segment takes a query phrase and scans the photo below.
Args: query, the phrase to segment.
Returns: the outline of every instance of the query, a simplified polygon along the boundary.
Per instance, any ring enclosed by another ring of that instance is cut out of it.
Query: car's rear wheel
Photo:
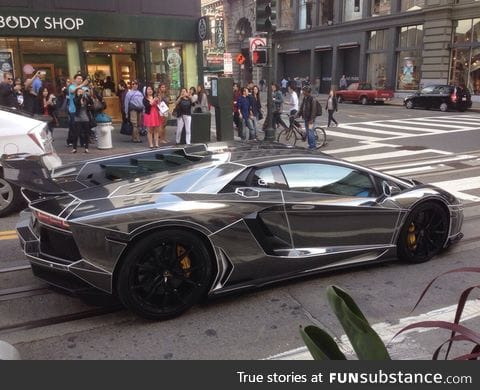
[[[368,100],[366,96],[362,96],[364,97],[361,97],[360,101],[362,105],[366,105],[368,104]]]
[[[120,267],[116,283],[117,293],[122,303],[129,309],[145,318],[154,319],[168,319],[179,315],[195,304],[204,296],[211,284],[212,270],[212,265],[209,252],[201,239],[195,234],[181,230],[166,230],[153,233],[137,242],[127,255]]]
[[[7,181],[2,177],[0,177],[0,217],[6,216],[19,209],[24,202],[24,200],[21,194],[19,187]]]
[[[409,109],[413,109],[414,107],[413,101],[412,100],[408,100],[405,105],[406,108]]]
[[[448,110],[448,106],[447,103],[441,103],[439,109],[440,107],[440,111],[445,112]]]
[[[434,202],[426,202],[413,209],[402,228],[397,245],[398,257],[402,260],[414,263],[419,263],[427,261],[439,252],[443,247],[448,235],[449,223],[448,214],[442,206]]]

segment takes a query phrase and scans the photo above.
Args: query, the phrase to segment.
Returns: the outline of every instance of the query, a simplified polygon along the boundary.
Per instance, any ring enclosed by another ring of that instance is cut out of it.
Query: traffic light
[[[277,7],[277,1],[275,0],[265,1],[267,0],[256,0],[256,32],[271,32],[276,30],[276,26],[277,20],[276,21]]]
[[[267,49],[254,49],[252,53],[252,64],[255,66],[266,66],[267,64],[268,57],[267,56]]]

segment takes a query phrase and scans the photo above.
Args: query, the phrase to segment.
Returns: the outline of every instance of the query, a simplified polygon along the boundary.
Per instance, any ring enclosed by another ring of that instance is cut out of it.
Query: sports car
[[[179,146],[88,161],[60,168],[50,172],[42,168],[37,157],[13,156],[2,159],[6,176],[23,187],[23,192],[29,201],[29,209],[22,213],[17,229],[22,247],[30,261],[34,274],[54,285],[75,292],[93,288],[117,296],[126,307],[146,318],[164,319],[179,315],[203,298],[265,285],[314,273],[396,259],[417,263],[427,261],[443,249],[462,238],[463,211],[460,203],[452,194],[433,186],[395,177],[320,153],[274,144],[214,144]]]

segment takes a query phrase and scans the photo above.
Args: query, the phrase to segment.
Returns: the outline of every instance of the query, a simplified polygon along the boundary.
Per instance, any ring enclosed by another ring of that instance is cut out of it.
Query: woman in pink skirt
[[[143,102],[145,108],[144,117],[143,115],[144,125],[148,130],[147,136],[149,145],[151,149],[158,148],[159,138],[159,128],[161,125],[161,118],[159,112],[158,104],[159,102],[158,98],[154,96],[154,91],[152,85],[147,85],[145,92],[145,96]]]

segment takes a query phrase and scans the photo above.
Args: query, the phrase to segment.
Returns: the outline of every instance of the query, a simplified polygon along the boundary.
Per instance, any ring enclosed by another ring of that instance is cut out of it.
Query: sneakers
[[[89,153],[89,150],[86,148],[84,152],[85,153]]]
[[[71,153],[77,153],[77,149],[73,149],[72,148]]]

